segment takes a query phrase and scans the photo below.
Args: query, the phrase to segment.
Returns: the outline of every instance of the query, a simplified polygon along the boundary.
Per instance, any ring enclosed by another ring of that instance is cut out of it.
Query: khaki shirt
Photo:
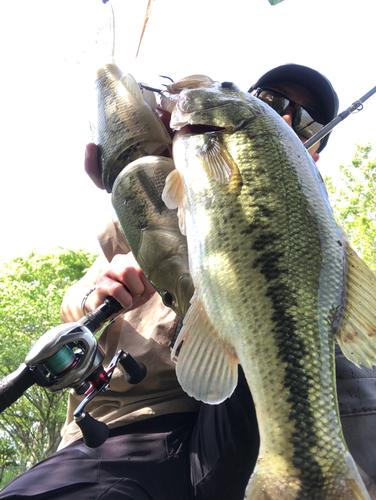
[[[114,428],[159,415],[183,412],[198,411],[199,403],[182,391],[175,374],[175,365],[170,358],[170,345],[178,323],[178,318],[172,310],[164,306],[159,294],[155,293],[145,304],[121,316],[108,326],[98,339],[99,345],[104,349],[106,356],[102,366],[106,368],[118,351],[122,349],[147,366],[147,374],[144,380],[136,385],[130,385],[126,381],[120,368],[116,368],[111,379],[109,391],[100,393],[85,408],[92,417],[106,423],[110,428]],[[98,238],[104,254],[109,261],[118,253],[126,254],[130,251],[118,221],[107,224],[105,231]],[[80,430],[73,420],[73,413],[83,398],[72,390],[69,395],[67,416],[62,432],[62,440],[59,449],[82,437]],[[81,281],[85,284],[85,275]]]

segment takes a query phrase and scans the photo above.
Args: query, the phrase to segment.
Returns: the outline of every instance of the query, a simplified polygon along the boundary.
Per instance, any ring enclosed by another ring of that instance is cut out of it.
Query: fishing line
[[[105,4],[108,4],[111,9],[112,27],[112,61],[116,60],[115,59],[114,54],[115,56],[115,18],[114,9],[112,5],[109,1],[110,0],[103,0],[101,1]]]
[[[136,59],[137,59],[140,49],[143,38],[146,28],[148,21],[149,20],[152,8],[152,4],[153,0],[148,0],[148,2],[145,14],[143,27],[140,38],[138,48],[136,54]]]
[[[125,309],[120,311],[114,318],[103,324],[102,328],[97,332],[96,331],[95,335],[98,335],[98,333],[101,333],[111,324],[120,316],[124,314],[131,308],[141,299],[142,295],[141,295],[133,302],[132,303],[129,307]]]

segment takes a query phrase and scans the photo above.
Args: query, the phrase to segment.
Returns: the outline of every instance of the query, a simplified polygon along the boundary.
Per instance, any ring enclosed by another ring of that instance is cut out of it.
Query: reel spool
[[[25,360],[25,364],[31,368],[39,378],[45,378],[47,382],[43,385],[51,392],[55,392],[68,387],[75,389],[79,389],[82,384],[101,364],[104,358],[104,354],[92,333],[85,325],[77,323],[68,323],[54,328],[48,332],[36,342],[28,354]]]
[[[57,352],[57,353],[43,363],[44,366],[49,373],[59,378],[64,375],[64,373],[75,365],[78,361],[72,349],[66,344]]]

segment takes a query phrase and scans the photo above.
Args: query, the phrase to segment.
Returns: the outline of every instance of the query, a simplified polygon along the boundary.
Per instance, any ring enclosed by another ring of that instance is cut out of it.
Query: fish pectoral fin
[[[219,404],[232,394],[237,384],[238,374],[238,359],[235,353],[218,336],[206,314],[201,302],[195,294],[191,300],[191,305],[183,321],[183,327],[177,339],[171,355],[173,359],[182,341],[185,340],[178,356],[176,370],[178,380],[185,392],[196,399],[211,404]]]
[[[181,176],[177,170],[172,170],[167,177],[165,182],[165,186],[162,193],[162,199],[166,205],[170,209],[183,208],[183,190]]]
[[[165,186],[162,193],[162,199],[166,205],[168,209],[173,209],[178,208],[178,214],[179,228],[182,234],[186,236],[186,226],[185,211],[183,205],[183,189],[182,182],[180,174],[177,170],[172,170],[167,177],[165,182]]]
[[[184,208],[179,208],[178,211],[178,223],[181,234],[185,236],[187,235],[186,226],[186,217]]]
[[[336,335],[339,344],[344,355],[357,366],[362,365],[370,368],[376,364],[376,276],[356,253],[351,247],[347,241],[345,241],[348,263],[347,286],[347,299],[344,313],[341,325]]]
[[[134,97],[137,102],[143,105],[146,105],[140,88],[137,82],[134,77],[130,74],[129,73],[127,74],[122,76],[121,81],[120,79],[121,82],[130,94]]]
[[[208,136],[204,146],[198,149],[196,153],[200,160],[206,172],[209,176],[222,184],[228,184],[236,168],[236,165],[232,157],[216,137],[212,137]]]

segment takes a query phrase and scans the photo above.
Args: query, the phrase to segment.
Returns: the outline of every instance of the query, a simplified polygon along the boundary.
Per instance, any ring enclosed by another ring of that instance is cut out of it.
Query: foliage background
[[[350,165],[339,167],[340,178],[337,186],[331,177],[325,177],[325,181],[336,219],[346,232],[353,247],[372,270],[376,273],[376,158],[371,159],[372,147],[368,145],[357,145],[354,157]]]
[[[82,250],[75,251],[58,248],[47,254],[32,253],[26,257],[15,258],[0,268],[0,376],[4,377],[17,369],[23,362],[32,345],[51,328],[61,324],[60,308],[66,289],[82,277],[94,260],[96,256]],[[65,418],[67,392],[63,391],[54,394],[36,385],[27,390],[23,397],[0,415],[0,488],[14,477],[56,450],[60,442],[60,430]]]

